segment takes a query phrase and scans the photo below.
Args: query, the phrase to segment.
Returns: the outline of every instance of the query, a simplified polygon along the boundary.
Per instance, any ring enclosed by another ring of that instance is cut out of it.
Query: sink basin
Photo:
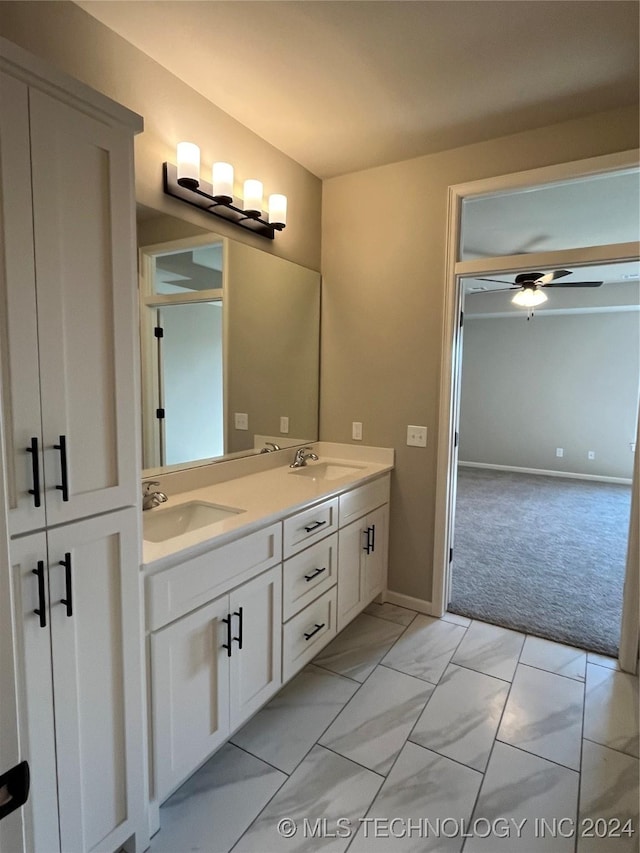
[[[356,471],[361,470],[362,466],[327,462],[324,462],[316,464],[308,465],[292,471],[293,474],[317,481],[328,481],[337,480],[354,474]]]
[[[198,501],[193,501],[170,508],[155,509],[143,512],[143,538],[148,541],[155,542],[161,542],[225,519],[237,514],[244,512],[244,510],[210,504]]]

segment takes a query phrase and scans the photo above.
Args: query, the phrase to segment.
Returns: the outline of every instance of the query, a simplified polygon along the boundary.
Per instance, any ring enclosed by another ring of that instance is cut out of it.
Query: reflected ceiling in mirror
[[[186,222],[139,206],[138,213],[143,411],[143,465],[148,475],[260,452],[269,441],[282,447],[318,440],[320,274],[240,242],[224,238]]]

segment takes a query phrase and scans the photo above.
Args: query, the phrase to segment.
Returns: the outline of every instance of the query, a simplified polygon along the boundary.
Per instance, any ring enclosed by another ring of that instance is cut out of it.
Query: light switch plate
[[[409,425],[407,428],[407,446],[426,447],[427,443],[427,427],[423,426]]]
[[[248,413],[234,413],[234,419],[235,429],[240,430],[248,430]]]
[[[352,440],[362,440],[362,422],[352,422]]]
[[[286,416],[280,416],[280,433],[285,434],[289,433],[289,418]]]

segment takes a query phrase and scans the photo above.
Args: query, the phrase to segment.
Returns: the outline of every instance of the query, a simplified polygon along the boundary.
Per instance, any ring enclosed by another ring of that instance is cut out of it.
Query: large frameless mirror
[[[138,221],[143,407],[143,466],[147,472],[204,464],[233,456],[253,454],[273,445],[282,447],[314,441],[318,436],[320,274],[247,245],[221,237],[165,215],[142,210]]]

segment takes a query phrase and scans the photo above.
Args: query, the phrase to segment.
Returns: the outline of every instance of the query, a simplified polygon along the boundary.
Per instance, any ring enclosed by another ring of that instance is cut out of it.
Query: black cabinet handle
[[[315,578],[322,573],[326,571],[326,566],[321,568],[316,568],[313,572],[308,575],[305,575],[305,582],[309,582]]]
[[[375,553],[375,524],[373,524],[370,529],[371,529],[371,551]]]
[[[305,642],[309,640],[323,628],[325,627],[325,623],[320,624],[316,623],[315,628],[310,632],[304,634]]]
[[[65,566],[65,574],[66,598],[60,600],[60,602],[66,606],[66,613],[67,617],[71,617],[73,613],[72,582],[72,573],[71,554],[66,552],[63,560],[59,561],[59,565]]]
[[[34,505],[37,509],[41,506],[39,461],[38,446],[38,441],[37,437],[32,437],[30,441],[30,446],[26,448],[26,452],[31,453],[32,457],[31,461],[32,465],[32,474],[33,488],[28,490],[28,493],[32,495],[34,499]]]
[[[371,552],[371,545],[370,536],[371,528],[367,527],[362,533],[365,538],[365,542],[363,546],[363,550],[365,551],[367,555]]]
[[[328,523],[327,522],[326,520],[324,521],[317,521],[308,526],[305,526],[304,529],[307,533],[311,532]]]
[[[233,640],[237,642],[239,650],[241,650],[243,645],[243,608],[239,607],[237,611],[232,615],[239,617],[238,636],[233,638]]]
[[[227,650],[227,656],[231,658],[232,650],[232,645],[231,647],[232,639],[231,616],[229,615],[221,620],[227,625],[227,643],[222,645],[222,649],[223,648]]]
[[[56,489],[62,491],[62,501],[69,502],[68,479],[67,453],[66,436],[60,435],[58,444],[53,445],[54,449],[58,449],[60,453],[61,475],[62,484],[56,485]]]
[[[38,593],[39,605],[38,609],[34,609],[34,613],[39,616],[39,623],[41,628],[45,628],[47,623],[46,618],[45,580],[44,575],[44,561],[37,561],[37,569],[33,569],[32,573],[36,575],[38,579]]]

